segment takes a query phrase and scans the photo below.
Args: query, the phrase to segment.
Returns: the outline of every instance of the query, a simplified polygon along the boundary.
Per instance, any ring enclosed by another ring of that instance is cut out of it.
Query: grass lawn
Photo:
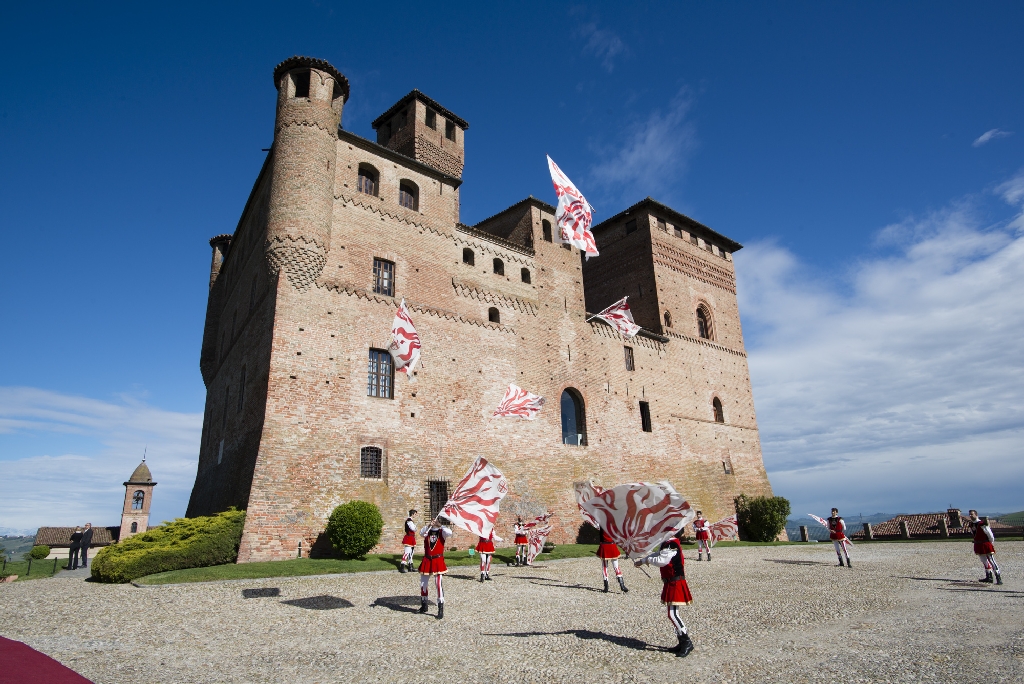
[[[51,577],[55,574],[54,567],[54,559],[32,560],[31,574],[28,574],[28,561],[19,561],[7,562],[2,574],[9,575],[18,575],[18,581]],[[63,559],[56,559],[56,572],[60,572],[67,563],[67,558]]]

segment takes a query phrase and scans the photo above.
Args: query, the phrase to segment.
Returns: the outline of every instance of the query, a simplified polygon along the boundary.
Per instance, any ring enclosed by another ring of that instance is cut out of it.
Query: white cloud
[[[771,243],[757,243],[736,254],[740,294],[765,461],[776,490],[793,500],[825,510],[833,505],[859,512],[940,509],[950,503],[979,508],[1024,508],[1020,495],[1024,479],[1024,237],[1009,228],[984,229],[967,206],[959,204],[946,211],[883,229],[884,240],[898,245],[898,254],[859,261],[839,280],[814,275],[789,252]],[[1017,178],[1001,191],[1005,199],[1024,199]]]
[[[972,146],[975,147],[979,147],[995,139],[1009,136],[1013,133],[997,129],[990,129],[973,141]]]
[[[679,91],[665,110],[657,109],[645,118],[624,127],[619,144],[599,147],[597,151],[601,160],[591,168],[590,175],[595,184],[603,189],[607,198],[634,202],[648,195],[658,198],[679,181],[686,169],[689,156],[696,146],[695,126],[686,119],[693,100],[686,88]],[[671,197],[660,197],[663,201],[672,201]]]
[[[591,54],[599,59],[604,69],[610,73],[613,71],[615,58],[626,53],[626,47],[623,41],[612,31],[599,28],[593,21],[580,26],[580,34],[586,42],[583,49],[584,54]]]
[[[0,525],[24,530],[44,525],[72,525],[90,521],[98,525],[119,524],[124,492],[123,483],[138,464],[144,449],[148,447],[148,461],[157,482],[151,515],[152,523],[183,515],[194,479],[203,415],[162,410],[126,396],[115,403],[28,387],[0,387],[0,508]]]

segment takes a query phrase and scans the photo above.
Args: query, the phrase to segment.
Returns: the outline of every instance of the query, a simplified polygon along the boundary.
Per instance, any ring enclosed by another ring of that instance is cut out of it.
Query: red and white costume
[[[502,538],[495,535],[492,528],[490,535],[486,538],[482,537],[478,537],[478,543],[475,548],[480,555],[480,581],[491,580],[489,573],[491,566],[492,556],[495,550],[494,541],[502,541]]]
[[[698,561],[701,560],[702,553],[706,551],[709,562],[711,550],[709,522],[701,515],[694,520],[693,525],[698,546]]]
[[[604,589],[607,593],[609,584],[608,569],[608,562],[611,561],[615,574],[621,589],[624,593],[629,591],[625,586],[621,569],[619,565],[619,560],[621,553],[619,548],[605,531],[599,528],[601,539],[596,554],[601,559]]]
[[[516,564],[526,564],[528,559],[528,551],[529,541],[525,525],[518,521],[514,526],[514,543],[516,547]]]
[[[417,528],[411,516],[406,518],[404,525],[404,535],[402,541],[404,548],[403,556],[401,562],[402,566],[412,570],[413,562],[414,548],[417,542],[416,537]]]
[[[850,568],[849,547],[849,541],[845,535],[846,527],[845,521],[839,515],[835,515],[827,518],[829,533],[835,550],[839,559],[839,565],[843,566],[843,558],[844,554],[846,558],[846,565]]]
[[[452,535],[450,527],[427,524],[420,532],[424,540],[424,547],[425,555],[419,567],[419,571],[421,575],[421,612],[426,612],[430,576],[435,576],[437,599],[439,607],[439,617],[443,615],[443,609],[444,597],[442,581],[443,574],[447,572],[444,556],[445,541]]]
[[[992,582],[994,572],[997,584],[1002,584],[1001,571],[995,559],[994,535],[986,521],[972,519],[972,524],[974,528],[973,542],[974,552],[982,561],[986,571],[986,576],[981,582]]]
[[[685,625],[678,615],[678,606],[691,604],[693,599],[685,578],[684,559],[683,550],[678,539],[673,537],[661,544],[659,550],[649,554],[636,563],[659,567],[663,585],[661,600],[667,607],[668,617],[681,644],[675,649],[679,655],[685,656],[692,648]],[[689,644],[688,648],[683,653],[684,644]]]

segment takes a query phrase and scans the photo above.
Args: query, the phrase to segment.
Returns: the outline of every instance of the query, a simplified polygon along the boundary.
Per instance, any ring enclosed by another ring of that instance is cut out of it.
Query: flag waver
[[[544,398],[526,391],[514,384],[510,383],[501,402],[493,414],[494,418],[498,416],[508,417],[512,416],[532,420],[541,409],[545,402]]]
[[[482,457],[478,457],[457,487],[449,500],[439,512],[439,516],[445,517],[453,524],[476,536],[485,538],[489,537],[499,513],[499,503],[508,491],[507,480],[501,472]]]
[[[527,562],[531,564],[536,557],[543,550],[544,542],[552,530],[552,526],[547,522],[551,515],[550,513],[546,513],[524,524],[529,542],[528,547]]]
[[[627,302],[628,296],[618,301],[592,317],[602,319],[618,331],[624,338],[633,338],[642,328],[635,324],[630,308]]]
[[[736,514],[725,518],[709,526],[710,540],[712,547],[716,542],[728,539],[735,539],[738,535],[738,522]]]
[[[593,209],[577,188],[559,168],[549,156],[547,158],[549,170],[558,200],[555,218],[560,228],[561,241],[577,247],[585,253],[587,259],[599,255],[591,228],[593,217]]]
[[[587,510],[583,508],[583,503],[603,491],[603,489],[591,481],[583,481],[574,483],[574,492],[577,503],[582,516],[586,522],[596,528],[600,527],[598,522]]]
[[[695,517],[695,513],[669,483],[661,482],[656,484],[640,483],[625,484],[604,490],[581,504],[582,508],[591,514],[603,530],[626,555],[633,559],[642,558],[658,547],[661,543],[674,536]]]
[[[408,308],[403,299],[396,313],[392,326],[389,350],[393,358],[396,369],[407,374],[410,380],[414,379],[412,374],[419,359],[421,347],[421,342],[414,325],[410,317]]]

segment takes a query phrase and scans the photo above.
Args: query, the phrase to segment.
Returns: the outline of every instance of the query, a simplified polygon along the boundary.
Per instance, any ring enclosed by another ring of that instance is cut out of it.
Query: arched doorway
[[[561,400],[562,444],[581,446],[586,445],[586,422],[583,398],[578,391],[572,388],[567,388],[562,392]]]

